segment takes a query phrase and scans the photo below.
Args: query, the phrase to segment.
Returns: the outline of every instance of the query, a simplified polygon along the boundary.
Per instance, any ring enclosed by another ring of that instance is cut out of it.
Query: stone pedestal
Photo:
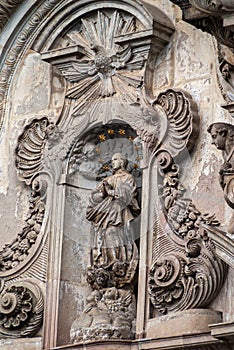
[[[210,331],[209,326],[211,324],[221,322],[221,313],[209,310],[203,309],[194,309],[192,310],[188,310],[156,318],[149,320],[148,324],[147,335],[148,338],[164,338],[184,335],[205,333]]]

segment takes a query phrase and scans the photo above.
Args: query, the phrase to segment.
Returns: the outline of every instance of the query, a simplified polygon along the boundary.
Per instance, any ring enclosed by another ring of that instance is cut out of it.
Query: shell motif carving
[[[164,92],[160,93],[156,100],[152,103],[152,107],[148,105],[142,108],[143,112],[143,123],[138,128],[137,132],[140,138],[144,143],[147,148],[153,154],[160,149],[168,151],[172,157],[176,157],[180,153],[186,148],[190,151],[193,147],[198,131],[199,121],[197,117],[197,107],[192,98],[187,92],[183,91],[169,89]]]
[[[49,124],[48,119],[45,117],[40,120],[34,120],[30,125],[26,126],[24,131],[19,138],[18,142],[18,146],[16,150],[16,166],[18,170],[18,176],[20,180],[25,182],[31,188],[31,195],[29,201],[29,210],[25,225],[23,228],[10,243],[5,244],[0,251],[0,274],[13,269],[17,269],[21,267],[30,254],[31,250],[35,245],[38,240],[40,233],[45,213],[46,193],[47,185],[46,181],[39,177],[40,172],[43,168],[43,152],[47,138],[47,128]]]
[[[16,167],[18,170],[18,176],[20,180],[25,181],[27,185],[31,184],[32,180],[35,176],[43,167],[42,160],[43,151],[47,137],[47,133],[46,131],[49,124],[48,120],[45,116],[43,119],[37,120],[37,119],[27,126],[22,134],[19,138],[18,142],[18,146],[16,150]]]

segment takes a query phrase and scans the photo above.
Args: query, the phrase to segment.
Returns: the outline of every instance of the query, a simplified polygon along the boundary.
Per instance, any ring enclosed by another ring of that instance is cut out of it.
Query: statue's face
[[[215,127],[212,127],[210,134],[211,134],[212,140],[212,144],[214,144],[217,148],[217,149],[221,150],[225,150],[226,138],[226,134],[223,132],[218,132]]]
[[[114,170],[117,170],[121,168],[123,163],[123,161],[118,155],[114,155],[112,158],[112,166]]]

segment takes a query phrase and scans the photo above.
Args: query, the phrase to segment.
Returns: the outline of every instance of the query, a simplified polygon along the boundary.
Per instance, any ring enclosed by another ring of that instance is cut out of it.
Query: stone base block
[[[201,309],[196,309],[192,310],[188,310],[152,319],[148,321],[147,334],[146,333],[147,338],[163,338],[193,334],[196,334],[210,332],[209,325],[214,323],[218,323],[222,321],[222,316],[220,312],[216,312],[211,310]]]

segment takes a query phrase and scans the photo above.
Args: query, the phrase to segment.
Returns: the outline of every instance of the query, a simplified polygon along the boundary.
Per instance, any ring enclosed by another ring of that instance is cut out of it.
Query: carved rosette
[[[0,334],[4,337],[21,337],[32,336],[36,334],[42,325],[44,305],[43,297],[39,287],[27,281],[20,281],[12,283],[1,290],[0,299]]]
[[[153,263],[150,270],[149,277],[149,294],[151,302],[158,311],[163,314],[170,312],[175,312],[193,308],[203,308],[208,306],[215,298],[223,284],[226,274],[226,266],[216,255],[214,245],[207,235],[205,230],[200,226],[203,224],[215,226],[219,225],[215,217],[208,214],[202,214],[194,205],[191,200],[184,198],[184,189],[179,180],[179,166],[173,163],[172,159],[168,153],[159,153],[159,167],[162,178],[162,185],[160,186],[162,206],[166,220],[169,225],[168,229],[164,229],[160,226],[159,222],[155,222],[154,231],[156,241],[153,251]]]

